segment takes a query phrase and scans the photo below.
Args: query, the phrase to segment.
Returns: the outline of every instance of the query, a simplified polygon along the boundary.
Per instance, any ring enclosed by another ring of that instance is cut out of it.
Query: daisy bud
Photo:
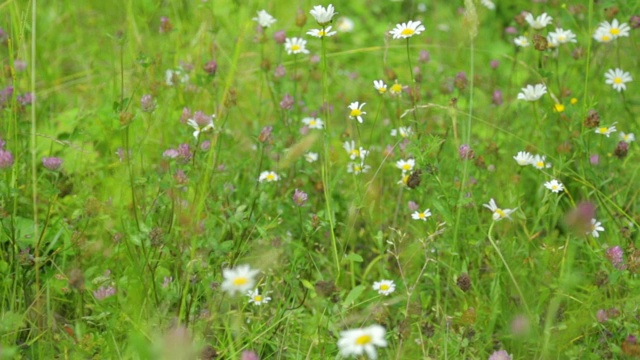
[[[548,48],[548,40],[543,36],[539,34],[535,34],[533,38],[533,40],[534,48],[539,51],[546,51]]]
[[[276,43],[281,45],[285,43],[286,39],[286,33],[284,30],[280,30],[276,32],[275,32],[273,36],[274,40]]]
[[[621,159],[627,156],[629,149],[629,145],[628,143],[624,141],[620,141],[616,147],[614,151],[614,155],[619,158]]]
[[[596,111],[592,109],[593,110],[589,110],[588,114],[584,121],[584,126],[588,128],[595,128],[599,126],[600,124],[600,120],[599,113]]]
[[[147,112],[150,113],[154,111],[156,107],[156,104],[151,94],[147,94],[142,96],[141,101],[141,108],[143,112]]]
[[[307,19],[307,17],[304,11],[300,8],[299,7],[296,13],[296,17],[295,20],[296,26],[300,27],[304,27],[306,23]]]
[[[457,286],[464,292],[467,292],[471,287],[471,280],[470,276],[466,273],[461,273],[456,282]]]
[[[55,157],[44,157],[42,160],[43,166],[49,170],[53,171],[57,171],[60,167],[62,164],[63,160],[59,158]]]
[[[203,69],[208,75],[213,76],[216,74],[217,68],[217,62],[213,60],[212,60],[208,62],[203,66]]]
[[[295,189],[293,196],[293,201],[296,205],[300,207],[304,205],[308,198],[308,194],[298,189]]]
[[[14,160],[13,156],[11,152],[6,150],[0,149],[0,169],[4,169],[8,168],[12,166],[14,162]]]

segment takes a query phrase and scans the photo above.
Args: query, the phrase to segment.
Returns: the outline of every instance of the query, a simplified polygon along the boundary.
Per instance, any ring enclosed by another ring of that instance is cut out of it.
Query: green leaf
[[[366,288],[364,285],[358,285],[351,290],[345,299],[343,303],[343,307],[345,307],[345,308],[350,306],[359,298],[362,293]]]
[[[359,255],[355,253],[352,253],[343,258],[345,259],[344,260],[352,261],[357,262],[363,262],[363,258]]]

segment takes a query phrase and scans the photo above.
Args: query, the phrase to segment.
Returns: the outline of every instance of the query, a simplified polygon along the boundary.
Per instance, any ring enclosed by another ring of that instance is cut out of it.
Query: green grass
[[[640,356],[640,348],[630,337],[640,335],[638,322],[640,254],[636,244],[639,218],[637,144],[631,141],[627,155],[620,155],[618,134],[638,132],[638,30],[604,45],[591,37],[603,20],[629,21],[640,5],[632,1],[610,1],[584,6],[559,3],[499,2],[493,12],[479,3],[464,16],[462,3],[429,2],[425,11],[414,1],[334,1],[338,16],[354,20],[354,30],[321,40],[304,34],[318,25],[309,12],[317,3],[305,1],[91,1],[81,4],[64,0],[47,3],[8,1],[0,5],[0,27],[8,34],[0,49],[4,75],[1,89],[13,85],[13,94],[0,98],[2,104],[0,170],[0,359],[144,359],[239,358],[251,350],[262,359],[338,359],[341,331],[379,324],[386,329],[387,346],[376,348],[380,359],[488,359],[496,350],[505,350],[515,359],[626,359]],[[553,16],[553,23],[538,33],[545,35],[556,26],[574,31],[578,41],[543,51],[513,46],[514,37],[537,33],[514,19],[522,11]],[[223,290],[223,271],[244,264],[259,270],[257,289],[272,300],[258,307],[243,294],[230,295]],[[351,141],[369,152],[364,162],[371,169],[357,176],[347,171],[350,159],[342,144]],[[306,39],[310,54],[289,55],[272,37],[277,30]],[[214,129],[195,137],[182,112],[215,114]],[[427,30],[406,42],[387,35],[396,24],[420,19]],[[572,213],[589,202],[605,229],[598,238],[585,234],[585,216]],[[413,189],[403,184],[396,161],[413,158],[421,180]],[[518,167],[513,158],[520,150],[547,156],[551,168]],[[606,70],[621,68],[634,78],[621,93],[604,83]],[[535,103],[516,99],[523,86],[544,83],[549,91]],[[507,220],[492,221],[492,212],[482,206],[492,198],[504,209],[516,209]],[[601,127],[615,125],[618,131],[606,138],[585,120],[592,109],[599,113]],[[252,18],[263,8],[278,20],[260,35]],[[372,81],[383,79],[390,89],[396,80],[406,88],[400,95],[378,94]],[[371,286],[382,279],[394,280],[397,289],[389,296],[379,295]],[[349,118],[348,104],[365,101],[363,124]],[[615,245],[624,251],[624,269],[616,268],[606,254]],[[194,157],[173,159],[162,154],[187,143]],[[426,221],[412,220],[409,201],[433,213]],[[302,117],[320,117],[325,129],[302,131]],[[168,86],[165,72],[181,68],[190,78]],[[53,172],[42,165],[42,157],[61,157],[63,165]],[[562,182],[566,190],[556,195],[542,185],[553,178]],[[156,110],[144,112],[140,102],[144,94],[153,95]],[[281,180],[258,183],[261,171],[274,170]],[[292,198],[296,188],[309,194],[305,204],[297,207]],[[400,126],[413,128],[406,140],[389,133]],[[472,159],[462,159],[458,150],[464,143],[474,151]],[[34,104],[21,105],[22,93],[35,92]],[[296,99],[291,109],[279,105],[286,93]],[[168,17],[172,28],[160,33],[161,17]],[[215,75],[203,70],[210,61],[218,63]],[[320,155],[315,163],[304,160],[309,150]],[[502,90],[502,104],[492,103],[495,90]],[[274,75],[279,64],[287,70],[284,76]],[[264,126],[272,126],[271,136],[261,136]],[[7,151],[13,155],[13,163],[2,162]],[[509,25],[517,29],[515,36],[504,31]],[[564,104],[563,112],[553,111],[556,103]],[[418,61],[425,50],[431,60]]]

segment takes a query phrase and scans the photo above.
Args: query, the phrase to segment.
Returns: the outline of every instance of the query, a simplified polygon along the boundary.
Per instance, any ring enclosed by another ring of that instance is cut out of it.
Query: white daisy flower
[[[370,169],[371,167],[361,162],[351,162],[347,164],[347,171],[348,173],[352,173],[356,175],[363,173],[367,173]]]
[[[525,36],[519,36],[514,39],[515,46],[516,45],[520,47],[526,47],[530,46],[530,43],[527,37]]]
[[[351,110],[349,116],[350,120],[356,118],[359,123],[363,123],[362,115],[364,115],[367,113],[362,111],[362,107],[367,104],[365,103],[353,102],[347,107]]]
[[[327,8],[320,5],[314,6],[310,13],[315,19],[319,25],[323,26],[331,22],[332,19],[335,14],[335,10],[332,4],[329,4]]]
[[[344,357],[355,356],[361,356],[366,353],[367,356],[371,359],[377,359],[377,354],[376,347],[387,347],[387,342],[384,337],[386,332],[385,328],[380,325],[372,325],[365,328],[360,328],[342,331],[339,339],[337,345],[340,351],[340,355]]]
[[[495,10],[495,4],[490,0],[480,0],[481,4],[483,5],[490,10]]]
[[[613,19],[611,23],[604,21],[601,23],[596,31],[605,31],[609,33],[613,39],[620,37],[629,37],[630,28],[628,24],[624,23],[619,23],[617,19]]]
[[[499,221],[505,218],[509,218],[510,220],[510,215],[518,209],[502,209],[498,208],[493,198],[491,198],[488,204],[484,204],[482,205],[492,211],[493,214],[492,217],[494,221]]]
[[[185,73],[182,69],[178,68],[174,70],[170,69],[166,70],[165,75],[165,81],[166,85],[170,86],[174,86],[176,81],[180,82],[181,84],[185,84],[189,82],[189,75]]]
[[[544,28],[549,24],[550,24],[553,19],[553,18],[544,13],[534,19],[533,15],[531,13],[527,13],[525,17],[525,19],[530,26],[535,29],[540,29]]]
[[[394,137],[398,135],[400,135],[400,137],[405,138],[409,137],[412,133],[412,131],[411,127],[400,127],[397,129],[392,129],[390,133],[391,136]]]
[[[271,297],[266,296],[262,295],[259,294],[259,290],[256,288],[257,289],[249,290],[246,295],[251,299],[249,299],[249,303],[258,306],[265,304],[271,301]]]
[[[597,238],[599,237],[599,232],[603,232],[605,230],[601,223],[595,219],[591,219],[591,223],[590,230],[585,233],[588,235],[590,235]]]
[[[309,152],[305,153],[304,157],[307,162],[312,163],[318,160],[318,153],[312,152]]]
[[[529,101],[536,101],[542,97],[543,95],[547,93],[547,87],[543,84],[537,84],[533,85],[528,85],[524,88],[522,88],[520,93],[518,94],[517,99]]]
[[[534,167],[538,169],[542,169],[549,168],[553,165],[552,164],[546,162],[546,156],[542,155],[535,155],[531,160],[530,164]]]
[[[319,118],[306,117],[302,119],[302,122],[310,129],[323,129],[324,124],[322,120]]]
[[[384,80],[374,80],[374,87],[380,94],[384,94],[387,90],[387,85],[382,81]]]
[[[424,31],[425,31],[425,27],[421,23],[421,21],[410,21],[406,23],[397,24],[395,28],[392,30],[390,32],[394,39],[406,38],[410,38],[414,35],[417,35]]]
[[[349,18],[345,17],[340,17],[336,22],[336,29],[341,32],[351,32],[355,29],[355,25],[354,21]]]
[[[396,82],[391,86],[390,90],[389,90],[392,95],[397,95],[401,94],[403,89],[403,85],[399,84],[396,79]]]
[[[258,24],[264,28],[268,28],[269,27],[277,21],[276,19],[264,10],[261,10],[257,12],[257,17],[251,19],[259,23]]]
[[[254,277],[261,271],[254,269],[252,270],[249,265],[241,265],[231,269],[223,269],[223,274],[224,280],[221,286],[222,290],[227,291],[230,295],[234,295],[236,292],[245,293],[254,287],[255,283]]]
[[[324,29],[313,29],[307,32],[306,34],[317,38],[328,37],[332,36],[336,34],[336,31],[331,31],[332,26],[329,26]]]
[[[610,42],[614,40],[614,38],[610,33],[608,29],[600,28],[598,28],[594,33],[593,38],[597,41],[602,43],[606,43]]]
[[[298,53],[308,54],[309,52],[306,48],[306,40],[296,37],[292,37],[294,38],[286,38],[285,43],[285,48],[288,54],[300,54]]]
[[[632,133],[628,133],[620,132],[619,136],[620,140],[625,142],[628,143],[635,141],[635,135]]]
[[[564,186],[562,183],[555,179],[552,180],[545,183],[544,184],[545,187],[554,193],[558,193],[564,191]]]
[[[614,69],[609,69],[605,75],[605,79],[606,79],[605,83],[610,85],[619,92],[626,89],[625,83],[633,80],[630,74],[618,68]]]
[[[374,283],[372,287],[374,291],[375,290],[381,295],[387,296],[394,292],[395,290],[395,283],[391,280],[382,280],[378,282],[374,282]]]
[[[412,214],[412,219],[417,220],[421,220],[425,221],[430,217],[432,216],[430,209],[426,209],[423,211],[416,211],[413,213]]]
[[[608,127],[605,127],[605,126],[597,128],[595,131],[597,134],[601,134],[607,136],[605,137],[610,137],[611,134],[617,131],[617,130],[614,122],[614,124]]]
[[[520,151],[516,156],[513,156],[514,160],[516,161],[518,165],[522,166],[526,166],[531,164],[533,157],[530,153],[524,151]]]
[[[562,44],[570,42],[574,42],[573,43],[577,42],[576,37],[576,35],[570,30],[564,30],[561,28],[556,28],[554,32],[550,32],[548,35],[553,41],[554,42],[558,44]]]
[[[280,176],[276,173],[272,171],[264,171],[260,173],[258,181],[261,183],[264,182],[275,182],[280,180]]]
[[[404,160],[398,160],[396,163],[396,167],[402,170],[403,173],[407,172],[412,171],[415,165],[415,159],[410,158],[412,159]]]
[[[347,152],[348,153],[351,160],[355,160],[355,159],[359,158],[363,161],[365,159],[369,152],[362,147],[357,148],[355,147],[355,143],[352,139],[351,141],[347,141],[343,143],[343,147]]]
[[[195,129],[193,133],[194,137],[197,139],[200,133],[210,130],[214,129],[213,117],[214,118],[215,118],[215,114],[214,114],[210,117],[210,121],[204,124],[200,124],[194,119],[188,119],[186,123]]]

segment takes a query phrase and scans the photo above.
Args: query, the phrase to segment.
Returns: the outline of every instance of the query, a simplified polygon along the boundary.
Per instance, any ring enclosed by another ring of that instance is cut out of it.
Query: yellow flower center
[[[322,37],[326,35],[326,32],[323,30],[319,30],[318,33],[319,36]]]
[[[555,104],[554,108],[556,112],[563,112],[565,110],[565,106],[562,104]]]
[[[402,167],[402,169],[406,171],[411,170],[411,165],[407,163],[408,164],[404,164]]]
[[[360,172],[362,169],[363,168],[359,165],[355,165],[354,167],[354,171],[356,172]]]
[[[294,51],[298,51],[302,48],[298,45],[295,45],[295,44],[291,46],[291,50]]]
[[[406,185],[408,183],[409,175],[405,175],[404,177],[403,175],[402,182]]]
[[[315,120],[311,120],[309,123],[309,126],[315,126],[317,122]]]
[[[248,279],[244,277],[239,277],[235,279],[234,279],[232,283],[236,286],[240,286],[244,285],[248,283]]]
[[[606,133],[608,132],[608,128],[606,127],[601,127],[600,129],[599,127],[599,132],[602,133]]]
[[[390,286],[387,284],[383,284],[381,285],[380,286],[380,290],[385,291],[390,289]]]
[[[352,109],[350,113],[351,118],[352,117],[356,117],[361,115],[362,114],[361,110],[357,109]]]
[[[604,42],[608,42],[611,38],[607,35],[603,35],[601,39]]]
[[[363,335],[359,337],[358,337],[355,342],[356,342],[356,345],[366,345],[370,343],[371,341],[372,340],[370,335]]]
[[[359,150],[355,149],[351,151],[351,155],[356,156],[354,157],[358,157],[360,154]]]
[[[419,217],[420,219],[424,219],[426,217],[424,212],[420,212],[422,213],[419,213]]]
[[[566,37],[563,35],[559,35],[561,36],[557,36],[559,37],[557,38],[559,42],[562,42],[566,40]]]
[[[261,302],[263,298],[262,297],[261,295],[258,295],[254,296],[254,301],[257,302]]]
[[[502,210],[498,208],[498,209],[495,210],[495,214],[496,212],[499,216],[501,218],[505,217],[506,215],[503,210]]]
[[[402,90],[402,85],[395,83],[397,84],[392,85],[391,90],[392,92],[396,93],[400,93]]]
[[[623,83],[623,82],[622,78],[618,77],[615,77],[613,81],[615,84],[619,84]]]
[[[612,28],[611,30],[610,28],[610,33],[615,36],[620,34],[620,29],[616,28]]]
[[[545,165],[543,161],[538,161],[536,164],[537,167],[540,168],[544,168],[544,164]]]
[[[379,87],[381,88],[378,88],[378,90],[380,94],[384,94],[385,93],[387,89],[383,87]]]
[[[275,180],[275,176],[273,174],[269,174],[266,176],[266,180],[271,181]]]
[[[401,35],[409,36],[414,34],[415,31],[413,29],[409,28],[406,28],[402,30]]]

